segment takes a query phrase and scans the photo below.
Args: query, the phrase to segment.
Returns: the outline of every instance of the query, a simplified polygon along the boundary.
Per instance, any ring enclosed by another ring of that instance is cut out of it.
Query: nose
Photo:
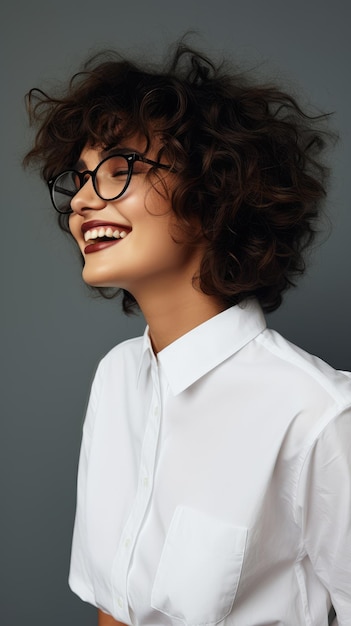
[[[103,209],[106,205],[106,201],[100,198],[95,191],[92,183],[92,179],[90,176],[89,179],[85,182],[81,188],[73,197],[71,201],[71,208],[74,213],[83,214],[89,210],[99,210]]]

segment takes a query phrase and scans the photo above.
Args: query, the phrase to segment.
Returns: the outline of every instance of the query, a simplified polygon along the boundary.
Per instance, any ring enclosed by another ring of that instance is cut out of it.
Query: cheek
[[[68,223],[69,229],[73,237],[74,235],[74,215],[72,214],[70,214],[68,219]]]
[[[77,243],[79,244],[79,241],[82,239],[80,227],[77,220],[77,216],[72,214],[69,218],[68,224],[70,232],[70,233]]]
[[[161,179],[153,180],[151,185],[149,180],[145,179],[145,186],[143,191],[144,205],[144,209],[152,215],[157,216],[168,216],[168,219],[172,211],[172,189],[169,183],[165,179],[159,178]]]

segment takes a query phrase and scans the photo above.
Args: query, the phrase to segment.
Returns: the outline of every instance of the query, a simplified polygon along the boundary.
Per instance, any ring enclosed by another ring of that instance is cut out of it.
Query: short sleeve
[[[96,415],[101,383],[101,363],[96,372],[92,385],[83,428],[83,432],[79,460],[77,484],[77,499],[75,520],[73,534],[69,580],[69,585],[73,592],[77,594],[81,599],[95,605],[94,595],[89,568],[89,563],[86,546],[87,546],[86,535],[86,483],[90,450]]]
[[[348,408],[332,420],[323,430],[317,438],[308,453],[300,478],[297,496],[297,519],[301,526],[305,550],[310,559],[316,574],[329,593],[337,615],[339,626],[351,626],[351,408]]]

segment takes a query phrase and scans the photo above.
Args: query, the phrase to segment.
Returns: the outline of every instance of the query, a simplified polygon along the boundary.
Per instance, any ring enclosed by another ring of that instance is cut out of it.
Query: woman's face
[[[166,295],[172,284],[174,288],[185,281],[189,283],[198,270],[202,254],[200,248],[177,242],[181,237],[171,205],[171,192],[177,182],[175,175],[164,169],[158,169],[151,179],[146,176],[151,166],[137,161],[134,165],[134,172],[126,192],[119,199],[112,201],[104,201],[94,192],[91,176],[71,201],[72,212],[69,223],[71,232],[78,244],[84,258],[83,279],[92,286],[122,288],[132,293],[137,300],[143,294],[161,290]],[[81,154],[79,170],[94,170],[103,157],[100,148],[86,146]],[[142,138],[135,136],[128,140],[128,145],[117,146],[125,151],[143,153],[145,143]],[[147,158],[157,160],[157,146],[146,154]],[[105,236],[112,238],[108,241],[104,240]]]

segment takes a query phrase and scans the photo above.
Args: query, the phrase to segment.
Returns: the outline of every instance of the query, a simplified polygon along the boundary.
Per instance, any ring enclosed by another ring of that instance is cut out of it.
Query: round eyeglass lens
[[[64,172],[56,179],[52,191],[52,195],[54,204],[57,210],[62,213],[71,213],[71,208],[70,204],[73,197],[79,189],[80,185],[79,181],[75,172],[73,170]]]
[[[96,171],[95,182],[95,186],[96,190],[101,197],[106,200],[110,200],[119,196],[123,193],[126,188],[129,181],[129,164],[127,158],[122,155],[117,155],[108,158],[100,164]]]

